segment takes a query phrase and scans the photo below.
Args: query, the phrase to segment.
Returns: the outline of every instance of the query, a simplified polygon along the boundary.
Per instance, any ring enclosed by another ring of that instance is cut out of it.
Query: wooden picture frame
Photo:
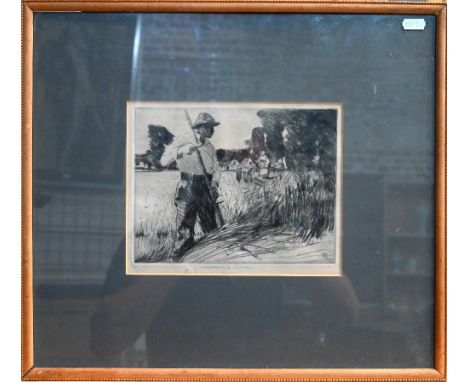
[[[123,381],[362,381],[445,381],[447,376],[446,345],[446,210],[446,174],[446,130],[446,26],[447,6],[445,1],[345,1],[240,1],[171,1],[112,0],[106,1],[91,0],[73,1],[22,0],[22,9],[22,297],[22,354],[21,371],[22,379],[28,381],[116,380]],[[241,13],[318,13],[429,15],[436,16],[436,86],[434,202],[434,260],[435,274],[434,369],[222,369],[191,368],[185,369],[116,368],[73,368],[37,367],[35,361],[33,334],[34,295],[33,290],[33,169],[33,138],[34,134],[33,117],[33,46],[34,32],[33,17],[36,12],[188,12]]]

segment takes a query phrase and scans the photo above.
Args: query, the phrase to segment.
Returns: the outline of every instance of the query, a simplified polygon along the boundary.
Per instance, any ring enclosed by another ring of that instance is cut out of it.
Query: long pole
[[[194,136],[196,147],[197,156],[199,160],[202,170],[207,187],[209,191],[210,198],[213,204],[215,209],[215,213],[222,227],[225,223],[221,211],[214,197],[212,187],[209,181],[208,176],[209,175],[204,164],[203,159],[199,150],[200,143],[196,134],[193,128],[193,124],[191,120],[190,116],[187,110],[185,110],[185,114],[190,128]]]

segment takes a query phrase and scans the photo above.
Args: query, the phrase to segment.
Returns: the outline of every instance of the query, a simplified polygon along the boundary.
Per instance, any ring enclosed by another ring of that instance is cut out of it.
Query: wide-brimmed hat
[[[197,116],[197,117],[193,125],[193,129],[198,128],[205,125],[208,125],[213,127],[219,125],[220,123],[216,121],[215,120],[209,113],[203,112]]]

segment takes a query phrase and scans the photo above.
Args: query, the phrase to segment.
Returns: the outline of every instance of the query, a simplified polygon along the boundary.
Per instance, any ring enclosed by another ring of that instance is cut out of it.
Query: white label
[[[406,30],[424,30],[426,25],[426,21],[423,19],[404,19],[402,25],[405,31]]]

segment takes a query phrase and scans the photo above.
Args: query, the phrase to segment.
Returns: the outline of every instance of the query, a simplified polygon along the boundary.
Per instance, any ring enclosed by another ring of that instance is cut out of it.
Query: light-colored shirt
[[[189,143],[182,145],[178,147],[176,159],[178,169],[182,172],[193,175],[205,175],[205,172],[213,176],[213,181],[216,181],[219,185],[220,175],[219,166],[216,155],[216,151],[214,147],[208,139],[206,139],[204,144],[199,146]],[[200,159],[200,155],[203,162],[203,167]]]

